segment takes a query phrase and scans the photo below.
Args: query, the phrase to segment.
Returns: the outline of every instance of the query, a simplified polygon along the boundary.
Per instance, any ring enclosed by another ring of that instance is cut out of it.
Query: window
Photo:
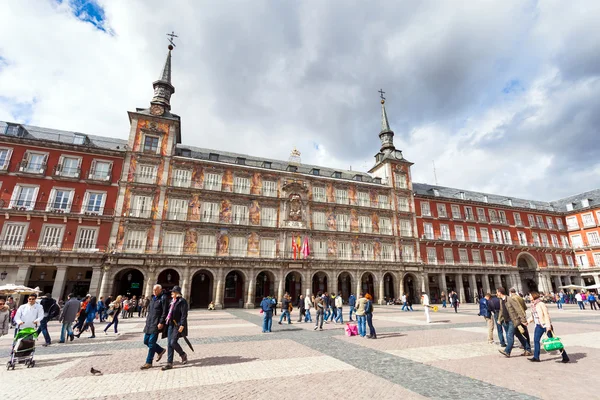
[[[27,223],[23,223],[5,222],[3,227],[2,234],[2,240],[1,245],[2,249],[7,250],[21,250],[24,244],[25,240],[25,236],[27,229],[28,225]]]
[[[452,218],[455,219],[462,219],[462,215],[460,210],[460,206],[456,205],[451,205]]]
[[[237,164],[241,165],[245,165],[246,163],[246,158],[241,157],[237,157],[237,161],[236,159]]]
[[[128,252],[136,253],[140,253],[144,252],[146,246],[147,234],[145,230],[129,230],[126,235],[124,246],[124,250]]]
[[[575,229],[579,229],[579,224],[576,216],[566,217],[567,228],[570,230]]]
[[[477,235],[477,231],[475,227],[468,227],[468,229],[469,241],[473,242],[477,242],[478,240]]]
[[[319,230],[323,230],[326,229],[326,219],[325,214],[324,212],[320,212],[314,211],[313,214],[313,229]]]
[[[52,188],[49,197],[49,201],[47,205],[46,211],[49,211],[66,213],[70,212],[74,193],[74,190],[70,189],[58,188]]]
[[[493,239],[494,239],[494,243],[501,244],[503,243],[502,238],[501,231],[497,229],[492,229]]]
[[[361,260],[374,260],[374,251],[373,244],[369,243],[361,243],[360,246],[361,255]]]
[[[554,225],[553,218],[549,216],[547,216],[546,219],[547,225],[549,229],[554,229]]]
[[[600,253],[594,253],[593,255],[594,265],[596,266],[600,266]]]
[[[273,239],[261,239],[260,244],[260,257],[265,258],[275,258],[275,253],[276,247],[275,240]]]
[[[263,167],[269,169],[271,168],[272,164],[271,162],[265,161],[263,163]]]
[[[547,266],[554,266],[554,258],[552,254],[548,254],[548,253],[545,255]]]
[[[423,224],[424,228],[424,238],[427,239],[433,240],[434,238],[434,234],[433,225],[430,223],[425,223]]]
[[[503,239],[505,244],[512,244],[512,238],[510,232],[511,231],[505,230],[502,231],[503,235]]]
[[[463,264],[468,264],[469,262],[468,253],[467,249],[458,249],[460,263]]]
[[[263,207],[261,210],[261,220],[262,226],[271,227],[276,227],[277,225],[277,211],[275,208],[269,207]]]
[[[498,215],[496,210],[489,210],[490,221],[493,223],[497,223],[499,222]]]
[[[336,217],[337,226],[337,230],[340,231],[348,232],[349,230],[349,216],[345,214],[337,214]]]
[[[140,218],[150,218],[151,214],[152,204],[152,200],[150,196],[134,195],[132,199],[130,211],[130,216]]]
[[[487,228],[480,228],[481,241],[484,243],[490,243],[490,240],[489,233]]]
[[[484,253],[485,261],[486,265],[494,265],[494,263],[493,252],[490,250],[485,250]]]
[[[273,197],[277,197],[277,183],[274,181],[263,181],[262,186],[262,195],[264,196]]]
[[[382,246],[382,250],[381,257],[383,261],[393,261],[394,259],[394,255],[393,246],[389,244],[383,244]]]
[[[387,195],[383,195],[381,194],[379,195],[378,196],[378,200],[379,208],[384,209],[389,209],[389,200]]]
[[[505,212],[502,210],[500,210],[498,216],[499,214],[499,219],[500,223],[504,224],[508,224],[508,223]]]
[[[222,175],[218,174],[211,173],[207,173],[205,177],[204,185],[204,189],[220,191],[222,187]]]
[[[323,187],[317,186],[313,186],[313,200],[317,202],[326,202],[326,195],[325,188]]]
[[[588,242],[590,246],[596,246],[600,245],[600,238],[598,232],[588,232],[587,234]]]
[[[436,248],[432,247],[428,247],[427,250],[427,262],[430,264],[437,264],[437,255]]]
[[[582,214],[582,220],[584,227],[592,227],[596,226],[594,218],[592,213]]]
[[[0,148],[0,170],[8,170],[8,165],[9,167],[10,160],[12,153],[12,149],[10,148]]]
[[[85,144],[86,140],[86,136],[84,135],[78,134],[74,134],[73,139],[73,144],[80,145],[81,145]]]
[[[248,207],[243,205],[233,205],[233,216],[232,223],[238,225],[248,225],[248,219],[249,215],[248,211]]]
[[[68,177],[79,177],[81,164],[81,157],[62,156],[59,161],[55,168],[55,175],[59,176]]]
[[[313,250],[315,258],[320,259],[326,259],[327,257],[327,241],[323,240],[314,240],[313,243]]]
[[[396,188],[402,189],[406,189],[407,187],[407,178],[406,174],[401,173],[397,173],[396,172],[395,177]]]
[[[444,260],[446,264],[450,264],[450,265],[454,264],[454,260],[453,249],[451,248],[444,248]]]
[[[390,219],[388,218],[380,218],[379,225],[381,235],[382,234],[387,235],[391,235],[392,233],[392,224]],[[409,223],[411,222],[409,221],[404,221]]]
[[[18,184],[14,187],[10,202],[10,208],[14,208],[22,210],[33,210],[37,196],[39,187],[37,186],[27,186]]]
[[[541,246],[540,237],[539,239],[539,234],[535,232],[532,233],[532,234],[534,245],[535,246]]]
[[[545,247],[549,247],[549,243],[547,235],[548,234],[542,233],[541,236],[542,245]]]
[[[440,232],[441,236],[440,236],[442,240],[451,240],[451,236],[449,226],[444,224],[442,225],[440,225]]]
[[[156,180],[157,166],[155,165],[139,165],[137,174],[135,176],[135,182],[147,184],[155,184]]]
[[[372,222],[370,217],[368,216],[359,216],[359,232],[362,233],[371,233],[372,231]]]
[[[175,169],[173,173],[173,176],[172,185],[176,187],[181,187],[186,188],[190,187],[191,183],[191,171],[183,169]]]
[[[74,246],[75,249],[79,251],[97,251],[96,245],[98,228],[90,227],[79,227],[78,230]]]
[[[572,256],[568,255],[566,256],[567,264],[571,267],[575,266],[574,265],[574,262]]]
[[[583,241],[581,235],[575,235],[571,236],[571,242],[574,248],[579,248],[583,247]]]
[[[398,203],[398,207],[399,211],[409,212],[409,207],[408,198],[399,196],[397,197]]]
[[[415,259],[414,247],[411,245],[403,245],[402,248],[402,252],[401,257],[402,255],[402,260],[406,262],[413,262],[417,259]]]
[[[341,172],[335,171],[332,176],[334,178],[341,179],[342,177],[342,176]]]
[[[574,257],[576,257],[577,265],[582,267],[586,267],[589,266],[589,260],[586,254],[585,253],[583,254],[578,254]]]
[[[205,235],[199,235],[198,246],[198,251],[200,255],[209,256],[215,256],[216,250],[216,235]]]
[[[407,237],[411,237],[413,236],[413,232],[412,225],[410,220],[402,219],[400,221],[401,236]]]
[[[482,264],[481,263],[481,255],[480,250],[472,250],[472,254],[473,264],[478,265]]]
[[[537,215],[536,218],[537,223],[539,227],[545,229],[545,225],[543,217],[539,215]]]
[[[202,213],[201,220],[202,222],[215,223],[219,222],[219,204],[214,202],[203,202],[202,207]]]
[[[312,176],[313,175],[318,176],[320,175],[320,170],[316,168],[313,168],[311,171]]]
[[[442,203],[437,203],[437,206],[438,218],[447,218],[447,211],[446,204]]]
[[[163,252],[167,254],[177,254],[177,255],[181,254],[183,249],[184,235],[183,233],[171,232],[166,232],[164,236],[163,243]]]
[[[84,196],[84,199],[82,205],[82,213],[87,214],[102,214],[104,210],[103,211],[105,200],[105,192],[87,191]]]
[[[570,247],[569,242],[569,240],[567,236],[563,235],[561,235],[561,243],[563,248],[568,248]]]
[[[234,179],[234,184],[233,191],[236,193],[249,194],[250,192],[250,180],[249,178],[241,177],[237,177],[237,175]]]
[[[88,179],[94,180],[109,181],[111,178],[112,162],[106,161],[97,160],[93,160],[91,166],[90,173],[89,171]]]
[[[179,151],[179,155],[183,157],[191,157],[191,150],[189,149],[178,149]]]
[[[497,251],[496,255],[497,255],[498,262],[501,266],[502,265],[506,264],[505,256],[503,251]]]
[[[553,248],[554,247],[560,247],[557,235],[551,235],[551,240]]]
[[[463,226],[455,226],[455,230],[456,240],[461,241],[465,241],[464,229]]]
[[[421,215],[424,216],[431,216],[430,206],[429,202],[421,202]]]
[[[562,266],[564,265],[564,261],[562,255],[560,254],[556,254],[555,257],[556,257],[556,261],[557,265]]]
[[[337,245],[337,255],[338,259],[342,259],[347,260],[351,259],[352,252],[351,251],[351,244],[348,242],[338,242]]]
[[[146,152],[156,154],[158,151],[159,142],[159,138],[154,136],[146,135],[144,138],[143,152]]]
[[[48,157],[48,153],[40,153],[36,152],[26,151],[24,158],[19,169],[20,172],[23,172],[39,174],[43,174],[45,170]]]
[[[487,222],[487,219],[485,214],[485,210],[482,208],[477,208],[477,214],[479,223],[480,222]]]
[[[561,218],[557,217],[556,220],[557,227],[559,230],[563,230],[564,229],[564,225]],[[600,215],[598,218],[600,219]]]
[[[187,220],[188,206],[188,200],[182,199],[169,199],[167,219],[172,220],[179,220],[183,221]]]
[[[466,207],[465,205],[465,214],[466,220],[473,221],[474,219],[473,211],[471,207]]]
[[[348,193],[349,192],[345,189],[335,189],[335,191],[336,203],[341,204],[349,204]]]
[[[529,214],[528,217],[528,222],[530,227],[536,227],[536,225],[535,221],[534,216]]]
[[[525,233],[521,231],[518,231],[517,234],[519,242],[520,245],[525,246],[527,245],[527,238]]]
[[[369,193],[367,192],[358,192],[358,205],[361,206],[370,206],[370,200]]]
[[[522,222],[520,213],[516,213],[516,211],[513,215],[515,221],[515,225],[518,226],[522,226],[523,224]]]

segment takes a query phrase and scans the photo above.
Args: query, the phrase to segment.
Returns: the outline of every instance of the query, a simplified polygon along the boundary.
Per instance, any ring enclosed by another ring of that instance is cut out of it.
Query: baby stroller
[[[17,363],[24,363],[29,368],[33,368],[35,365],[35,360],[33,359],[35,351],[35,342],[38,335],[36,329],[32,328],[25,328],[18,331],[14,339],[10,357],[10,359],[7,363],[7,370],[14,369]]]

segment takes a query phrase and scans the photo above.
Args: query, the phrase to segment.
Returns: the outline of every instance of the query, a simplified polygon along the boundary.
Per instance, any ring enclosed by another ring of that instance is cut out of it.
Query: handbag
[[[547,352],[559,350],[563,350],[564,346],[561,341],[559,337],[554,336],[554,333],[552,332],[553,336],[542,340],[542,344],[545,351]]]

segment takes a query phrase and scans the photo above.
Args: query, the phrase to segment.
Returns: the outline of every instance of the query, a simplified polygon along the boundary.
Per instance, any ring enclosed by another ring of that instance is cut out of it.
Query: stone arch
[[[245,301],[245,293],[247,293],[247,275],[243,270],[237,269],[232,269],[224,274],[225,277],[224,282],[223,303],[224,307],[237,307],[242,308]]]
[[[328,291],[330,286],[331,286],[329,274],[324,271],[320,270],[313,273],[311,279],[311,285],[313,294],[317,294],[319,291],[324,292]]]
[[[421,290],[419,277],[415,274],[410,272],[404,273],[402,284],[403,284],[404,292],[408,300],[409,300],[413,303],[419,303],[420,299],[420,292]]]
[[[379,294],[376,292],[377,288],[377,279],[374,273],[370,271],[364,271],[360,276],[359,280],[360,284],[361,292],[365,294],[369,293],[373,298],[373,302],[377,302],[377,299]]]
[[[521,280],[522,287],[525,292],[536,291],[538,290],[538,284],[539,284],[537,271],[538,269],[538,264],[535,258],[530,253],[526,252],[522,252],[517,255],[516,261],[519,273],[519,277]]]
[[[535,258],[535,257],[528,252],[522,252],[517,255],[516,260],[517,258],[517,265],[519,269],[531,270],[535,271],[538,267],[538,264]]]
[[[255,294],[254,303],[259,305],[263,297],[271,296],[276,298],[277,294],[277,289],[276,285],[277,279],[277,275],[273,271],[269,270],[261,270],[256,274],[255,281]]]
[[[395,273],[389,271],[384,273],[382,278],[384,283],[383,285],[384,289],[383,295],[388,301],[391,299],[396,299],[400,294],[396,291],[397,283],[397,277]]]
[[[337,277],[337,290],[336,294],[341,293],[343,299],[347,300],[352,292],[353,294],[355,289],[354,282],[354,278],[353,274],[347,271],[341,271]]]
[[[302,293],[302,287],[303,277],[301,273],[297,271],[292,270],[285,274],[284,288],[284,292],[288,293],[294,303]]]
[[[181,286],[182,274],[175,268],[165,268],[158,272],[155,284],[160,284],[164,289],[170,292],[174,286]]]
[[[145,293],[145,284],[148,278],[144,269],[131,266],[127,266],[114,271],[112,275],[113,285],[112,295],[126,295],[139,297]]]
[[[214,300],[213,285],[214,287],[215,272],[210,269],[199,269],[192,272],[190,294],[190,308],[207,308],[209,303]]]

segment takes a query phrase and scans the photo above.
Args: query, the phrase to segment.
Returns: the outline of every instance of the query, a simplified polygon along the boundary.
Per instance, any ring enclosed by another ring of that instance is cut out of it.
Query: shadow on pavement
[[[190,359],[186,365],[181,368],[190,367],[195,367],[193,366],[202,367],[210,366],[227,365],[236,364],[254,361],[258,358],[244,358],[240,356],[224,356],[222,357],[212,357],[197,359]]]

